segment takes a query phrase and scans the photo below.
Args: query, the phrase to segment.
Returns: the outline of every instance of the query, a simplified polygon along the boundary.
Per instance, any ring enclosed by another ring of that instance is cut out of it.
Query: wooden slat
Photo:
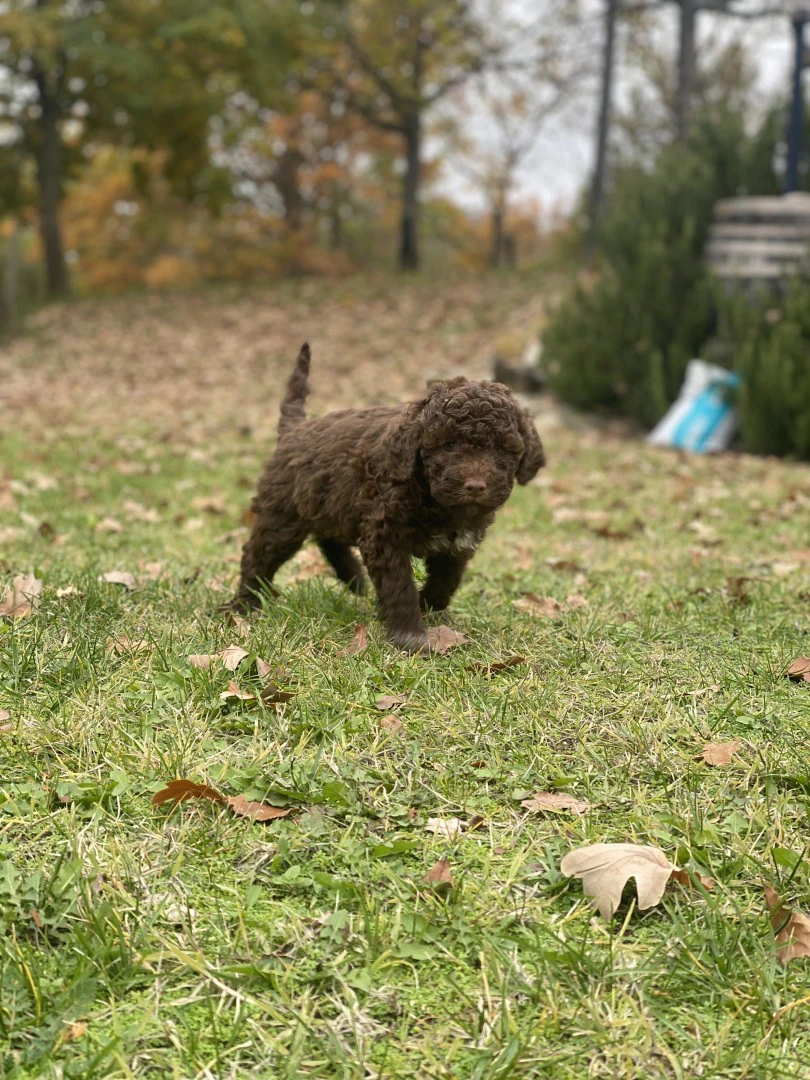
[[[745,217],[766,217],[770,220],[788,218],[805,218],[810,216],[810,193],[796,193],[788,196],[776,197],[749,197],[721,200],[714,207],[715,218],[723,219]]]
[[[800,240],[792,242],[787,241],[773,242],[766,240],[733,241],[711,239],[708,248],[711,253],[736,258],[767,258],[800,261],[809,254],[808,245],[805,241]]]
[[[796,272],[796,268],[775,264],[750,261],[744,264],[723,264],[716,267],[710,260],[709,264],[717,277],[727,280],[731,279],[740,280],[777,280],[790,276]]]
[[[797,223],[782,223],[774,224],[757,221],[742,223],[714,223],[711,228],[711,239],[746,240],[752,239],[765,240],[789,240],[797,238],[810,241],[810,217],[807,222]]]

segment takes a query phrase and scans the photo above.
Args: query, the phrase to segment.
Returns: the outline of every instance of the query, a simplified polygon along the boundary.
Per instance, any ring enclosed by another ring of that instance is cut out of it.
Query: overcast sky
[[[520,190],[522,194],[538,197],[546,215],[557,209],[569,210],[589,174],[593,159],[596,89],[594,85],[579,103],[556,122],[550,122],[540,135],[535,150],[520,171]],[[785,96],[789,88],[792,62],[792,31],[788,19],[783,17],[742,24],[737,20],[725,19],[703,12],[698,21],[698,38],[718,34],[743,38],[758,69],[756,98],[764,112],[774,98]],[[677,47],[677,23],[674,5],[668,5],[658,17],[658,31],[663,45],[671,47],[674,66]],[[481,197],[459,175],[448,175],[444,183],[454,196],[473,208],[481,208]],[[524,12],[534,7],[538,0],[505,0]],[[622,38],[620,34],[616,59],[621,72]],[[618,99],[627,89],[620,76],[617,87]]]

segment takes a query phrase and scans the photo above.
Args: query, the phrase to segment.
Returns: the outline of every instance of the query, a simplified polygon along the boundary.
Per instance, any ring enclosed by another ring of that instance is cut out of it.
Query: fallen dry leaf
[[[448,840],[454,840],[464,831],[467,825],[463,820],[456,818],[442,819],[444,818],[429,818],[425,825],[425,829],[433,833],[440,838]]]
[[[302,549],[299,553],[288,565],[291,571],[287,579],[289,583],[298,583],[328,573],[329,567],[318,549],[313,546],[308,546]]]
[[[156,510],[149,508],[138,502],[133,500],[125,500],[122,504],[122,509],[130,520],[151,524],[159,523],[161,517]]]
[[[347,647],[340,651],[339,655],[347,656],[357,654],[363,652],[368,646],[368,625],[362,623],[356,625],[354,636],[351,642]]]
[[[85,1021],[78,1021],[68,1025],[62,1034],[61,1041],[75,1041],[83,1037],[86,1033],[88,1029],[88,1023]]]
[[[192,654],[188,656],[188,660],[191,666],[202,669],[209,669],[213,663],[219,659],[219,654]]]
[[[529,798],[521,801],[521,805],[528,810],[536,812],[569,810],[576,814],[583,814],[592,807],[588,800],[581,800],[568,793],[560,792],[538,792]]]
[[[245,800],[242,795],[235,796],[225,797],[225,801],[236,815],[259,821],[267,821],[289,816],[293,808],[279,808],[265,803]]]
[[[80,591],[75,585],[68,585],[57,589],[55,593],[56,597],[60,599],[73,597],[81,595]]]
[[[450,860],[445,856],[435,863],[425,875],[423,881],[434,888],[447,890],[453,888],[454,882],[450,868]]]
[[[231,645],[221,651],[218,655],[225,667],[232,672],[236,670],[241,663],[248,655],[247,651],[236,645]]]
[[[575,610],[587,605],[588,601],[586,597],[578,593],[574,593],[566,597],[565,606],[570,610]]]
[[[700,755],[706,764],[715,767],[722,766],[730,764],[734,755],[739,751],[741,744],[739,740],[731,740],[731,741],[719,743],[707,743]]]
[[[99,576],[98,581],[122,586],[129,591],[135,590],[136,582],[134,577],[131,573],[122,571],[110,571]]]
[[[560,572],[584,573],[584,567],[580,564],[573,560],[561,557],[549,557],[544,560],[546,565],[553,570]]]
[[[201,784],[185,779],[176,779],[168,783],[166,787],[154,794],[151,801],[153,806],[157,806],[169,801],[176,801],[180,802],[198,798],[206,799],[218,803],[222,803],[226,800],[217,790],[207,785]]]
[[[781,964],[785,964],[794,959],[810,956],[810,917],[800,912],[795,912],[785,908],[779,896],[773,888],[766,886],[764,890],[766,902],[770,912],[771,925],[776,933],[775,940],[778,947],[777,957]]]
[[[266,821],[289,816],[293,808],[278,808],[265,803],[246,800],[242,795],[232,796],[224,796],[212,787],[183,779],[170,781],[165,788],[155,794],[152,799],[152,805],[157,806],[169,801],[186,801],[192,799],[203,799],[228,806],[235,815],[259,821]]]
[[[261,681],[266,682],[271,679],[273,672],[273,667],[261,658],[256,659],[257,672]]]
[[[260,694],[261,700],[266,704],[280,704],[291,700],[296,696],[293,692],[281,690],[276,686],[274,682],[268,682]]]
[[[375,707],[381,711],[386,711],[397,707],[404,704],[407,700],[405,696],[395,695],[384,695],[375,700]]]
[[[479,662],[469,665],[467,670],[477,671],[481,671],[485,673],[493,674],[506,669],[510,667],[520,665],[528,662],[527,658],[522,656],[514,655],[501,661]]]
[[[713,890],[715,883],[713,878],[696,871],[691,872],[684,868],[679,869],[673,869],[671,876],[671,880],[675,881],[685,887],[694,887],[695,879],[707,890]]]
[[[403,728],[403,722],[399,717],[393,714],[389,714],[381,718],[380,722],[380,726],[387,731],[391,733],[397,733]]]
[[[213,515],[223,515],[226,511],[224,495],[216,494],[217,495],[203,496],[193,499],[191,504],[194,509]]]
[[[231,672],[235,671],[248,654],[245,650],[238,646],[232,645],[215,654],[192,654],[187,657],[191,666],[203,669],[210,669],[214,663],[220,662]]]
[[[111,517],[105,517],[96,524],[95,531],[99,533],[119,533],[123,531],[123,526],[118,520]]]
[[[770,564],[770,569],[776,576],[783,577],[790,576],[801,568],[798,563],[786,561],[777,561]]]
[[[628,528],[621,528],[608,524],[590,526],[591,531],[596,535],[607,539],[620,540],[625,540],[630,538],[633,534],[643,530],[643,523],[636,520]]]
[[[730,598],[735,604],[742,605],[750,603],[750,595],[747,587],[752,578],[745,576],[733,576],[726,579],[726,587]]]
[[[37,609],[42,589],[42,581],[32,574],[14,576],[10,589],[0,603],[0,617],[19,619],[30,617]]]
[[[792,680],[810,682],[810,658],[806,657],[799,657],[792,662],[788,668],[786,674]]]
[[[229,681],[227,690],[220,693],[220,700],[227,701],[233,698],[245,701],[256,700],[256,695],[248,691],[243,690],[233,681]]]
[[[141,578],[153,581],[158,580],[162,575],[165,569],[165,564],[159,561],[142,561],[138,563],[141,574]]]
[[[264,686],[260,696],[264,704],[280,704],[290,700],[295,696],[292,692],[280,690],[274,679],[286,677],[286,672],[279,668],[273,669],[271,665],[262,659],[258,657],[256,661],[258,675]]]
[[[514,601],[514,607],[532,616],[554,619],[560,618],[563,612],[561,603],[552,597],[541,597],[533,592],[527,592],[520,598]]]
[[[643,911],[658,904],[675,867],[658,848],[626,843],[601,843],[574,849],[561,860],[560,869],[564,876],[576,876],[582,878],[584,895],[593,898],[602,917],[609,920],[619,905],[624,887],[631,877],[635,879],[639,910]]]
[[[108,652],[118,655],[123,655],[147,650],[151,648],[151,641],[140,639],[133,639],[126,635],[116,639],[111,638],[107,640],[106,648]]]
[[[249,637],[250,631],[250,625],[248,620],[244,617],[230,611],[226,618],[226,622],[233,626],[239,636],[243,638]]]
[[[427,629],[427,635],[430,647],[430,652],[445,655],[453,648],[468,643],[467,637],[462,633],[456,631],[444,624],[437,627],[431,627]]]

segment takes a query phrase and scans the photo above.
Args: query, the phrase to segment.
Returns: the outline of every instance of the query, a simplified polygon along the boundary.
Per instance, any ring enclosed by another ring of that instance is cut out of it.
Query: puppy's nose
[[[472,494],[485,492],[487,488],[486,480],[475,478],[465,480],[464,487],[465,492]]]

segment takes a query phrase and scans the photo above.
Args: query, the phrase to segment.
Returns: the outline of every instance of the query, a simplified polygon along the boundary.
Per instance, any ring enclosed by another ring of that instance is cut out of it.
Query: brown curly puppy
[[[257,607],[259,590],[270,585],[276,572],[312,534],[341,581],[360,594],[364,587],[363,568],[350,546],[357,545],[374,586],[390,638],[397,646],[410,651],[429,651],[430,645],[419,610],[445,610],[498,508],[507,500],[515,480],[525,485],[544,463],[544,451],[532,421],[502,384],[455,378],[432,386],[424,399],[405,406],[338,411],[313,421],[305,418],[304,404],[308,391],[310,349],[303,345],[281,409],[278,446],[261,479],[252,507],[256,516],[250,537],[243,549],[240,586],[231,608]],[[428,579],[419,595],[411,571],[411,556],[425,558]]]

